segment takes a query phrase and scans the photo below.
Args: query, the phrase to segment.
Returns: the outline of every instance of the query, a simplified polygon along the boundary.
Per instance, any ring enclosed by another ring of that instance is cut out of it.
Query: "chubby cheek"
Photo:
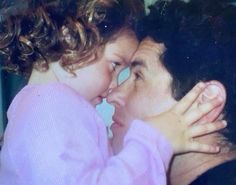
[[[96,74],[96,79],[94,84],[94,88],[96,88],[97,95],[96,96],[100,95],[106,91],[109,87],[111,83],[112,79],[112,73],[109,68],[105,68],[101,69],[101,71],[97,76]]]
[[[104,74],[104,76],[102,76],[99,80],[98,78],[98,83],[94,84],[96,86],[98,85],[99,88],[98,88],[100,92],[99,94],[103,93],[104,92],[108,89],[110,84],[112,80],[112,76],[108,73],[109,74]]]

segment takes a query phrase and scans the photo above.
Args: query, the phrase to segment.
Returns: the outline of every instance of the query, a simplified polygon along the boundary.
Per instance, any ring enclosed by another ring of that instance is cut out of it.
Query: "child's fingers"
[[[222,99],[218,97],[217,97],[213,99],[208,102],[201,104],[193,110],[188,112],[185,114],[183,120],[184,118],[185,123],[187,123],[189,125],[195,122],[201,118],[206,114],[213,110],[214,108],[218,106],[222,103]]]
[[[199,142],[191,141],[193,142],[189,143],[187,147],[188,151],[196,152],[211,153],[218,153],[220,149],[218,146],[209,145],[200,143]]]
[[[198,97],[202,91],[205,87],[206,86],[205,83],[201,82],[199,83],[192,88],[192,90],[191,90],[176,104],[173,109],[176,113],[181,114],[185,112],[194,102]]]
[[[189,109],[187,109],[184,113],[185,115],[190,112],[194,110],[199,106],[200,102],[200,101],[195,100],[194,102]]]
[[[188,132],[188,136],[191,138],[200,136],[214,132],[221,129],[225,128],[227,125],[226,121],[222,120],[224,121],[218,121],[211,123],[207,123],[199,125],[195,125],[191,128],[190,128]]]

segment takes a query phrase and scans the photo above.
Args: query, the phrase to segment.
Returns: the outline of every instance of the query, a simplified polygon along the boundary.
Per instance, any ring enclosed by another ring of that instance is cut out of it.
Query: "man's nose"
[[[112,91],[108,94],[107,98],[107,102],[111,104],[116,107],[123,106],[125,105],[125,94],[122,90],[122,87],[121,86],[117,86],[117,87],[112,89]]]

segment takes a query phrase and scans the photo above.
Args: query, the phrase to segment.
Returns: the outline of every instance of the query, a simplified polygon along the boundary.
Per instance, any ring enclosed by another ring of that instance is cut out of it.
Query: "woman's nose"
[[[111,93],[114,88],[117,88],[118,84],[117,77],[115,76],[114,75],[110,83],[108,89],[101,95],[105,98]]]

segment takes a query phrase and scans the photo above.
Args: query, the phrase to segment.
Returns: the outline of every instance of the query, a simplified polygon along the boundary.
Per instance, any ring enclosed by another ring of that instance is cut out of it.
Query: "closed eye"
[[[135,79],[135,81],[138,80],[142,79],[142,74],[138,72],[136,72],[134,73]]]
[[[112,68],[114,72],[119,66],[121,66],[120,62],[112,62]]]

